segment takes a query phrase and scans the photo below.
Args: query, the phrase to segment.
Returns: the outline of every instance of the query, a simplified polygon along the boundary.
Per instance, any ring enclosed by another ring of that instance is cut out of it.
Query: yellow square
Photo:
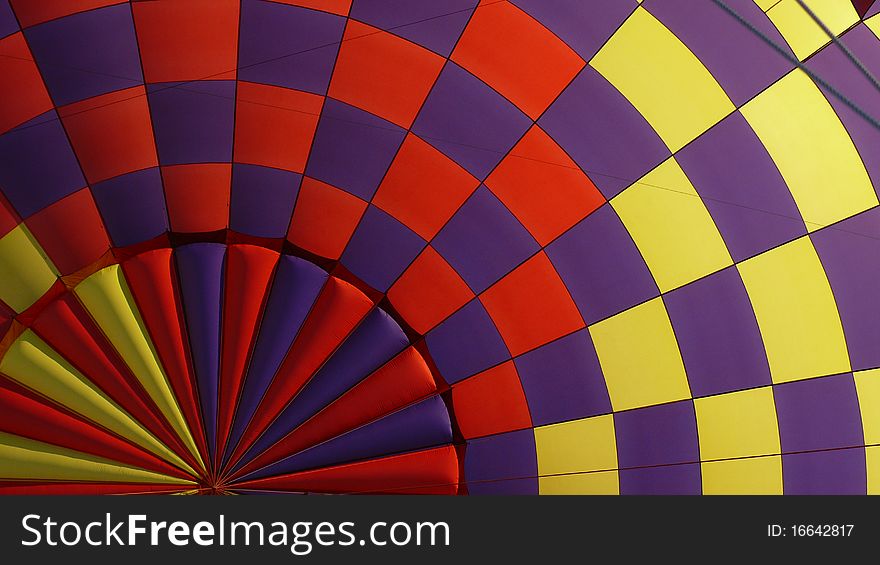
[[[606,382],[613,409],[617,411],[691,398],[682,358],[662,298],[657,298],[597,323],[589,328]]]
[[[543,477],[539,477],[539,493],[543,495],[619,495],[619,487],[618,470],[609,471],[585,473],[569,475]]]
[[[780,454],[780,441],[772,386],[696,399],[694,401],[699,437],[701,460],[706,461],[712,460],[775,454]]]
[[[815,52],[831,40],[824,31],[798,3],[797,0],[756,0],[758,4],[771,20],[799,59],[803,60]],[[805,0],[807,5],[833,33],[839,34],[858,21],[859,17],[850,1],[830,0]]]
[[[854,373],[863,427],[865,444],[880,444],[880,368]]]
[[[57,280],[58,272],[28,229],[24,224],[20,224],[0,239],[0,299],[17,312],[24,311],[39,299]]]
[[[617,468],[616,440],[614,430],[613,415],[610,414],[534,428],[539,475],[543,476],[570,473],[582,473],[591,471],[612,470]]]
[[[825,96],[806,74],[796,69],[781,79],[741,108],[741,112],[765,146],[789,188],[808,230],[813,231],[878,205],[878,199],[861,158],[850,136]]]
[[[866,450],[867,480],[867,494],[876,495],[880,495],[880,446],[868,446]]]
[[[738,268],[753,306],[767,353],[773,383],[779,383],[851,371],[845,338],[833,293],[821,263],[809,237],[803,237],[738,264]]]
[[[703,462],[701,466],[703,489],[703,494],[710,495],[783,495],[783,480],[781,455],[764,457],[708,462]]]
[[[645,9],[638,7],[589,63],[619,90],[653,127],[672,152],[676,152],[734,110],[734,106],[723,90],[696,56],[671,32]]]
[[[610,201],[638,247],[662,292],[667,292],[732,264],[732,260],[720,233],[697,192],[674,158],[670,158]]]

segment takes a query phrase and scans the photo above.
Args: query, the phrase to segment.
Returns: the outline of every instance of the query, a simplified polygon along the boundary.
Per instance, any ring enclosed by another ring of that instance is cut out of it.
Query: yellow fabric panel
[[[619,487],[618,470],[548,477],[539,477],[539,493],[543,495],[619,495]]]
[[[781,0],[777,2],[768,0],[758,0],[758,4],[766,13],[799,59],[804,60],[831,40],[824,31],[799,4],[796,0]],[[806,0],[805,2],[836,36],[860,20],[858,15],[850,1],[834,0]]]
[[[54,480],[77,481],[159,483],[180,484],[192,484],[192,482],[125,465],[103,458],[37,441],[0,432],[0,479]]]
[[[734,110],[734,106],[717,82],[694,54],[671,32],[645,9],[638,7],[589,63],[623,94],[654,128],[672,152],[677,151]]]
[[[776,454],[781,453],[779,433],[772,387],[761,388],[696,399],[694,401],[699,437],[701,461]]]
[[[880,39],[880,14],[871,17],[865,21],[865,25]]]
[[[755,312],[768,357],[773,382],[778,383],[847,372],[851,369],[844,334],[832,290],[810,238],[806,236],[740,263],[738,267]]]
[[[76,294],[159,408],[192,454],[200,461],[198,451],[172,390],[133,298],[119,265],[112,265],[92,274],[75,288]]]
[[[0,372],[32,390],[60,404],[176,465],[192,473],[191,468],[143,427],[49,346],[30,330],[26,330],[12,345],[0,362]]]
[[[703,494],[712,495],[779,495],[783,494],[783,480],[781,455],[763,457],[718,461],[701,463]]]
[[[617,457],[613,415],[609,414],[534,428],[539,476],[569,473],[581,473],[591,471],[617,469]]]
[[[864,434],[866,445],[875,444],[880,444],[880,368],[855,373],[854,376],[859,402]]]
[[[691,398],[690,391],[679,349],[662,298],[657,298],[597,323],[589,328],[606,382],[613,408],[617,411]]]
[[[880,495],[880,446],[871,446],[866,448],[867,482],[867,494],[874,495]]]
[[[791,192],[808,229],[812,231],[849,217],[878,204],[878,199],[863,163],[848,133],[824,95],[806,74],[796,69],[742,107],[741,112],[752,127],[772,157]]]
[[[0,239],[0,299],[17,312],[24,311],[39,299],[56,281],[59,273],[25,225],[20,224]]]
[[[733,263],[722,237],[704,204],[691,183],[674,158],[670,158],[610,201],[641,252],[661,291],[666,292],[728,266]]]

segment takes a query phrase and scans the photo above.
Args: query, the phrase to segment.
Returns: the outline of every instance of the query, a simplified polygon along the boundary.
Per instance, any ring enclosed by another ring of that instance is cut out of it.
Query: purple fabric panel
[[[690,0],[645,0],[642,5],[676,35],[708,69],[737,106],[741,105],[792,69],[793,65],[742,24],[711,2],[694,2]],[[751,24],[791,54],[784,39],[770,20],[761,10],[753,0],[727,0],[728,5]]]
[[[864,440],[860,408],[852,374],[845,374],[788,383],[774,387],[774,394],[782,449],[784,453],[790,452],[859,446],[864,444]]]
[[[202,414],[209,450],[212,457],[216,449],[216,445],[220,351],[220,343],[222,299],[226,245],[211,243],[196,243],[179,247],[174,251],[186,326],[198,388]]]
[[[612,410],[604,378],[588,330],[581,330],[516,358],[515,363],[527,400],[533,423],[538,426],[608,413]]]
[[[332,99],[326,99],[306,169],[306,175],[342,189],[368,202],[378,187],[406,134],[405,130],[370,113]]]
[[[169,230],[161,176],[158,168],[151,168],[118,176],[112,179],[92,185],[92,193],[114,246],[121,247],[143,242],[158,236]]]
[[[412,127],[414,133],[454,160],[478,179],[484,179],[516,143],[531,125],[532,121],[511,103],[484,83],[454,63],[448,62],[445,66]]]
[[[35,118],[0,136],[0,189],[21,217],[26,218],[68,195],[86,186],[86,182],[56,112],[52,110]]]
[[[699,495],[702,491],[701,472],[699,463],[633,469],[619,470],[620,494],[625,495]]]
[[[143,80],[131,9],[127,3],[83,12],[54,20],[29,28],[24,32],[31,50],[44,78],[48,90],[56,105],[60,106],[110,92],[142,84]]]
[[[375,458],[447,444],[452,441],[451,425],[445,404],[439,396],[433,396],[422,401],[290,457],[254,473],[251,477],[256,478],[294,472],[312,468],[324,467],[359,460]]]
[[[613,315],[658,295],[659,291],[639,251],[614,210],[609,204],[605,204],[569,230],[546,248],[547,254],[571,294],[583,318],[588,325]]]
[[[426,341],[431,355],[444,379],[451,384],[455,383],[508,359],[510,355],[494,324],[478,299],[474,299],[427,334]]]
[[[227,444],[225,457],[229,456],[245,430],[263,396],[318,296],[327,278],[327,274],[316,266],[304,260],[290,256],[282,256],[279,262],[260,324],[254,348],[242,389],[231,434]]]
[[[296,173],[254,165],[242,164],[233,164],[230,212],[230,226],[233,230],[258,237],[280,238],[286,235],[297,196],[302,175]]]
[[[448,56],[457,41],[479,0],[432,0],[428,2],[415,2],[411,0],[355,0],[352,4],[350,17],[388,31],[434,51],[443,56]]]
[[[163,165],[209,162],[229,162],[232,158],[232,149],[235,88],[235,81],[197,81],[184,83],[160,83],[148,85],[147,90],[159,161]]]
[[[537,461],[533,431],[528,429],[472,440],[467,443],[464,465],[464,472],[469,494],[476,495],[538,494]]]
[[[530,256],[541,248],[524,227],[489,190],[480,186],[437,235],[432,245],[456,271],[477,295],[503,277]]]
[[[607,199],[612,198],[670,156],[669,150],[644,118],[609,82],[590,66],[586,66],[578,76],[541,117],[538,123],[575,161],[587,174]]]
[[[874,209],[814,233],[811,237],[829,280],[842,323],[853,370],[857,371],[880,366],[880,302],[877,298],[877,290],[880,286],[880,228],[880,209]]]
[[[740,261],[806,234],[806,228],[787,185],[760,140],[739,112],[735,112],[679,152],[676,159],[695,187],[711,215],[735,261]]]
[[[696,397],[722,393],[768,385],[772,383],[766,353],[754,313],[743,283],[736,267],[730,267],[664,295],[664,300],[682,355],[692,393]]]
[[[784,493],[794,495],[865,495],[867,490],[867,477],[865,448],[812,452],[783,455],[783,471]]]
[[[253,0],[243,0],[240,19],[239,80],[274,85],[321,94],[326,93],[345,24],[345,18],[339,16],[305,8],[276,3]]]
[[[380,209],[370,205],[351,238],[341,258],[341,263],[355,275],[375,289],[385,293],[427,244],[420,236]]]
[[[621,468],[665,465],[700,461],[699,447],[693,402],[689,400],[628,411],[613,414],[614,418],[619,464]]]
[[[590,60],[639,4],[634,0],[591,0],[587,3],[582,0],[511,0],[511,2],[529,14],[554,33],[574,50],[585,60]]]
[[[2,38],[12,34],[17,31],[19,28],[16,18],[7,0],[0,0],[0,38]]]
[[[338,398],[353,386],[372,373],[408,345],[407,337],[394,320],[384,311],[377,309],[369,314],[346,341],[339,347],[253,446],[251,452],[258,455]]]

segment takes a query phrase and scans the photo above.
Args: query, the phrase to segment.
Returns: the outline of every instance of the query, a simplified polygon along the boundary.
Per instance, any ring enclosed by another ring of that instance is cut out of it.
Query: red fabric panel
[[[532,424],[527,402],[513,361],[508,362],[483,372],[457,384],[452,386],[452,405],[456,421],[465,439],[529,428]]]
[[[0,40],[0,76],[5,77],[0,87],[0,98],[3,102],[0,106],[0,134],[52,109],[53,105],[23,34],[18,32]]]

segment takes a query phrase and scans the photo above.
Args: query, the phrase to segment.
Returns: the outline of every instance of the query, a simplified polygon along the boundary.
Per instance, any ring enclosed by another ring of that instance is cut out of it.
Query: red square
[[[0,191],[0,239],[13,229],[20,223],[20,218],[3,194]]]
[[[233,0],[156,0],[132,4],[132,8],[145,79],[149,83],[215,79],[236,79],[239,14],[239,0]]]
[[[387,293],[389,301],[412,328],[421,334],[426,333],[473,298],[473,293],[457,273],[432,247],[428,246],[405,271]]]
[[[445,223],[479,186],[479,181],[459,165],[413,134],[408,134],[373,199],[374,204],[394,217],[426,240],[432,239]]]
[[[567,289],[543,251],[524,263],[483,293],[479,298],[497,327],[512,356],[517,356],[551,341],[585,327],[583,320]]]
[[[543,247],[603,204],[605,199],[591,181],[557,144],[535,124],[491,174],[485,183],[490,189],[521,222]]]
[[[143,85],[127,89],[113,92],[62,107],[58,110],[87,179],[92,184],[126,173],[158,165],[149,109]]]
[[[228,227],[229,207],[231,184],[231,165],[223,163],[211,163],[207,164],[192,164],[162,167],[162,176],[165,190],[167,210],[172,231],[185,233],[217,231]]]
[[[330,96],[379,116],[404,128],[410,127],[445,63],[445,59],[415,44],[391,34],[349,19],[329,89]]]
[[[62,275],[71,274],[93,263],[110,249],[110,242],[101,218],[89,189],[84,188],[54,203],[32,216],[26,221],[26,225]]]
[[[517,430],[531,428],[532,424],[526,398],[513,362],[509,361],[485,371],[452,386],[452,403],[455,417],[463,436],[467,439]]]
[[[314,254],[331,259],[339,259],[367,206],[366,202],[344,191],[309,177],[303,177],[287,238],[293,244]]]
[[[244,82],[239,82],[237,92],[234,158],[236,162],[261,165],[300,173],[304,170],[323,103],[323,97],[309,93],[273,86]]]
[[[343,16],[347,16],[351,8],[352,0],[273,0],[278,3],[309,8]]]
[[[585,65],[584,61],[554,34],[530,16],[507,1],[484,4],[477,8],[451,56],[453,60],[481,79],[511,101],[532,119],[537,119]]]
[[[54,19],[93,9],[111,5],[124,3],[126,0],[10,0],[10,4],[14,11],[22,27],[25,28]]]
[[[4,79],[0,84],[0,98],[3,102],[0,106],[0,134],[52,109],[53,105],[34,60],[23,35],[19,32],[0,40],[0,74]]]

